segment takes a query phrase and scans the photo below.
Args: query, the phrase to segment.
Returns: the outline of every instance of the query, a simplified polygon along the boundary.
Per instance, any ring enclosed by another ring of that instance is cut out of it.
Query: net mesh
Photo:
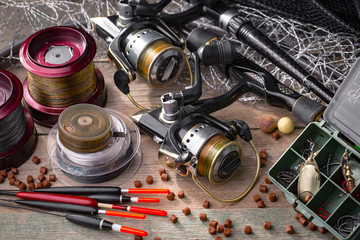
[[[292,56],[300,61],[307,71],[329,88],[335,90],[336,83],[343,80],[358,56],[360,42],[356,35],[349,33],[337,33],[332,29],[328,30],[319,24],[318,26],[285,17],[280,12],[277,16],[273,11],[245,6],[231,1],[232,6],[275,42],[286,50]],[[54,1],[50,0],[30,1],[20,1],[0,0],[0,16],[2,20],[0,24],[0,47],[13,47],[18,40],[23,39],[35,32],[47,27],[71,23],[78,27],[83,28],[95,38],[98,50],[94,61],[106,58],[108,44],[97,36],[93,31],[90,21],[90,17],[114,15],[118,13],[118,1],[109,0],[101,1],[92,0],[74,1]],[[278,80],[303,94],[316,100],[316,96],[305,92],[303,87],[285,73],[255,52],[245,44],[229,36],[223,36],[236,42],[238,51],[272,73]],[[232,87],[235,82],[231,79],[227,79],[215,68],[203,68],[202,77],[208,88],[212,88],[222,92],[226,91]],[[186,0],[177,0],[171,2],[163,11],[167,13],[173,13],[182,11],[192,6]],[[207,18],[201,18],[191,24],[208,28],[213,28],[213,24]],[[10,51],[10,56],[1,57],[0,61],[9,60],[19,60],[14,51]],[[258,98],[248,94],[240,99],[244,101],[252,101]],[[85,26],[80,25],[85,21]],[[21,65],[17,62],[16,67]]]

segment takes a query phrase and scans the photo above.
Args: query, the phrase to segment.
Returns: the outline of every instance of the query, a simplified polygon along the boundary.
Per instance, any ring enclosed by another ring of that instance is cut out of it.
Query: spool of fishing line
[[[94,65],[93,61],[96,51],[96,45],[94,39],[88,34],[82,30],[69,27],[52,27],[40,31],[29,37],[22,45],[19,54],[21,63],[28,72],[23,85],[25,103],[28,110],[36,122],[46,126],[52,126],[56,123],[61,112],[68,107],[75,104],[84,103],[89,103],[101,106],[105,105],[106,93],[103,75]]]
[[[6,169],[19,166],[28,159],[35,149],[36,139],[36,132],[33,121],[29,113],[23,107],[21,103],[23,92],[21,83],[16,76],[6,71],[0,69],[0,170]]]
[[[140,135],[138,128],[130,119],[118,112],[108,109],[104,109],[95,105],[89,104],[78,104],[67,108],[60,114],[58,124],[54,125],[49,134],[48,141],[48,152],[51,158],[52,167],[60,180],[69,185],[73,185],[72,180],[85,183],[99,183],[113,179],[127,171],[127,174],[116,182],[128,180],[135,173],[141,162]]]

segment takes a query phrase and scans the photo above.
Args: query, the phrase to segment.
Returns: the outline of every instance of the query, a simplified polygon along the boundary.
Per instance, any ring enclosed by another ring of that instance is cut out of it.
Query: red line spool
[[[52,27],[40,31],[29,37],[23,44],[19,53],[21,63],[28,70],[28,75],[23,84],[25,104],[31,115],[36,122],[49,127],[57,123],[60,113],[69,106],[80,103],[88,103],[102,106],[105,104],[106,94],[103,75],[98,69],[94,67],[93,61],[96,51],[96,45],[94,39],[84,31],[79,29],[68,27]]]
[[[0,170],[9,169],[12,167],[18,167],[28,159],[35,149],[36,139],[36,130],[31,116],[21,104],[21,100],[23,95],[23,92],[21,83],[17,77],[9,72],[0,69]]]

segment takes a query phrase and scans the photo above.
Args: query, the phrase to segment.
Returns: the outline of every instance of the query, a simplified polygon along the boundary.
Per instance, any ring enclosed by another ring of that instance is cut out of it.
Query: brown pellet
[[[272,138],[276,140],[278,140],[281,136],[279,132],[277,131],[276,131],[272,133]]]
[[[321,234],[325,234],[327,231],[327,229],[323,227],[318,227],[317,229]]]
[[[257,203],[257,207],[260,208],[265,208],[265,206],[264,201],[258,201]]]
[[[169,179],[169,175],[166,173],[162,173],[161,176],[161,180],[164,181],[168,181]]]
[[[36,185],[37,190],[38,189],[42,189],[43,187],[43,183],[42,182],[38,182]]]
[[[304,217],[302,217],[298,220],[299,222],[302,226],[307,226],[308,224],[308,222],[306,218]]]
[[[261,200],[261,198],[259,194],[255,194],[253,197],[253,199],[256,203],[257,202]]]
[[[192,212],[191,211],[189,207],[184,207],[182,210],[182,211],[184,215],[188,215]]]
[[[224,223],[225,228],[231,228],[232,226],[232,220],[228,219],[226,219]]]
[[[44,180],[43,183],[43,187],[46,188],[50,188],[51,187],[51,183],[50,180]]]
[[[20,190],[26,190],[27,189],[27,185],[24,183],[22,181],[18,187]]]
[[[266,148],[260,148],[259,153],[265,153],[266,155]]]
[[[200,213],[199,215],[199,219],[202,221],[206,221],[207,219],[207,214],[205,213]]]
[[[11,170],[11,172],[15,174],[16,176],[18,173],[18,168],[12,167]]]
[[[229,228],[225,228],[224,231],[224,236],[226,237],[230,237],[231,235],[231,229]]]
[[[161,238],[159,237],[154,237],[153,240],[161,240]]]
[[[29,183],[28,188],[29,190],[33,191],[35,188],[35,184],[33,183]]]
[[[214,227],[215,229],[217,227],[218,223],[218,221],[214,220],[210,220],[209,225],[210,226]]]
[[[142,184],[140,180],[134,180],[134,186],[137,188],[141,188]]]
[[[315,225],[311,222],[309,222],[308,225],[308,229],[311,231],[315,231],[317,227],[316,225]]]
[[[221,236],[217,236],[216,235],[215,240],[222,240],[222,237]]]
[[[275,193],[271,192],[270,194],[269,192],[269,201],[271,202],[275,202],[277,199],[277,195]]]
[[[303,215],[300,213],[298,212],[296,213],[294,218],[297,220],[299,220]]]
[[[42,181],[46,180],[46,177],[43,175],[39,175],[38,178],[38,180],[42,182]]]
[[[55,182],[56,180],[56,175],[52,174],[49,175],[49,179],[51,182]]]
[[[175,196],[174,192],[169,192],[166,197],[167,197],[168,200],[174,200]]]
[[[11,178],[10,180],[9,178],[9,184],[11,185],[15,185],[16,178],[15,180],[15,178]]]
[[[35,164],[39,164],[41,162],[39,157],[35,156],[33,156],[32,160]]]
[[[269,230],[271,229],[271,222],[264,222],[264,226],[263,224],[264,229]]]
[[[272,184],[271,180],[267,177],[269,176],[265,176],[265,183],[268,184]]]
[[[164,168],[159,168],[159,173],[160,177],[163,173],[166,173],[166,169]]]
[[[220,225],[218,224],[216,228],[216,230],[219,234],[220,233],[224,232],[225,226],[224,225]]]
[[[260,158],[266,160],[267,156],[267,154],[263,152],[260,152],[259,154]]]
[[[134,235],[134,240],[142,240],[143,239],[142,236],[140,236]]]
[[[216,229],[212,226],[211,225],[208,229],[208,232],[212,235],[216,234]]]
[[[203,202],[203,207],[206,208],[210,208],[210,201],[206,200]]]
[[[259,187],[259,191],[265,193],[267,193],[267,186],[265,185],[260,185]]]
[[[153,183],[153,177],[150,175],[146,177],[146,183],[150,185],[151,184]]]
[[[292,225],[288,225],[286,228],[286,233],[289,234],[294,234],[295,232]]]
[[[4,176],[0,175],[0,183],[3,183],[5,178]]]
[[[19,187],[19,186],[22,182],[19,180],[15,180],[14,185],[18,187]]]
[[[251,226],[245,226],[244,229],[244,233],[248,235],[252,233],[252,229]]]
[[[15,174],[11,172],[10,173],[9,172],[7,176],[9,180],[13,178],[15,178]]]
[[[0,176],[3,176],[5,179],[7,176],[7,171],[6,170],[2,170],[1,172],[0,170]]]
[[[28,185],[29,183],[33,183],[34,181],[33,176],[32,175],[28,175],[27,177],[27,181]]]
[[[266,165],[266,161],[264,159],[260,159],[260,168],[262,168]]]
[[[41,166],[40,169],[40,171],[39,172],[44,175],[45,174],[47,173],[47,168],[45,166]]]
[[[173,213],[169,218],[169,219],[172,223],[176,223],[178,220],[178,219]]]
[[[305,203],[309,202],[312,197],[310,194],[306,196],[304,200],[305,202]]]
[[[184,198],[185,195],[184,190],[179,190],[177,195],[179,196],[177,197],[181,199]]]

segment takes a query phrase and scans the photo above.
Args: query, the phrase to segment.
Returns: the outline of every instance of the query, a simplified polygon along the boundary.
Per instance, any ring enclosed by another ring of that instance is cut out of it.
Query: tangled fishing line
[[[344,79],[359,54],[360,42],[357,37],[349,33],[333,33],[323,28],[274,15],[264,10],[260,10],[230,2],[229,4],[250,20],[258,28],[284,49],[292,56],[300,61],[312,75],[330,89],[336,90],[336,84]],[[95,35],[90,21],[90,17],[114,15],[118,13],[118,1],[112,0],[99,1],[93,0],[53,1],[49,0],[29,1],[22,1],[0,0],[0,16],[2,20],[0,24],[0,48],[8,50],[6,56],[1,51],[0,62],[0,67],[4,68],[2,63],[7,62],[19,67],[18,57],[15,53],[18,47],[17,43],[31,34],[47,27],[72,23],[71,24],[84,29],[94,37],[97,43],[98,49],[95,61],[106,58],[107,43]],[[281,82],[307,96],[317,100],[316,96],[305,92],[303,87],[285,73],[244,44],[226,34],[224,37],[229,38],[237,43],[238,51],[269,71]],[[229,90],[235,84],[231,79],[227,79],[213,67],[203,71],[203,79],[207,86],[222,92]],[[175,13],[189,8],[190,4],[184,0],[177,0],[171,2],[163,11],[167,13]],[[208,19],[202,18],[191,24],[208,28],[212,27]],[[240,99],[246,101],[252,101],[258,99],[254,95],[248,94]]]

